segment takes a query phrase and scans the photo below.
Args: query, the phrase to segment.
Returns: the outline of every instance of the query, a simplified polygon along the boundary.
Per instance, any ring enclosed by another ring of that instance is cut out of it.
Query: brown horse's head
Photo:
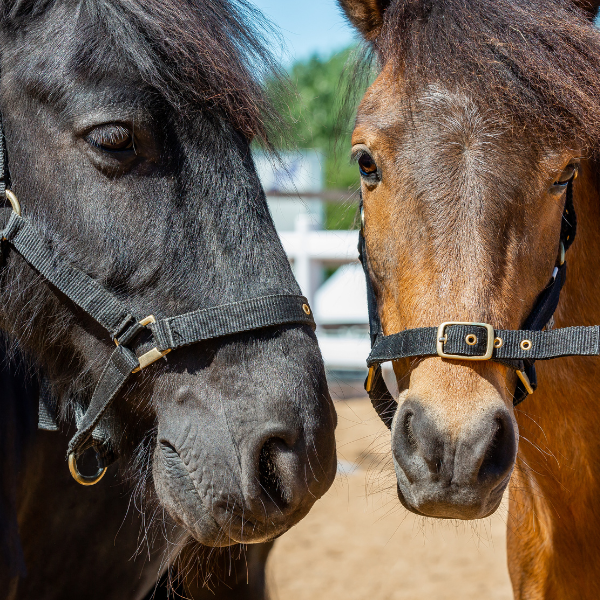
[[[456,0],[339,0],[348,17],[370,44],[380,65],[379,74],[360,104],[351,146],[361,171],[367,255],[385,335],[412,328],[437,326],[446,321],[486,322],[496,329],[519,329],[549,280],[557,260],[566,186],[598,134],[600,71],[600,36],[581,9],[562,1],[488,0],[467,3]],[[466,362],[435,357],[396,361],[394,367],[400,391],[399,403],[392,426],[392,447],[400,500],[411,511],[433,517],[472,519],[488,516],[498,507],[514,467],[519,439],[513,408],[515,371],[496,362]]]

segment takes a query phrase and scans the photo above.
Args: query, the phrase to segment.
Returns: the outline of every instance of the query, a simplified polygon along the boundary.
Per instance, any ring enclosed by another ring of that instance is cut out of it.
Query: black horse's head
[[[136,315],[164,317],[269,294],[299,292],[274,228],[250,153],[250,139],[266,136],[263,115],[269,110],[254,75],[267,58],[245,23],[248,9],[242,2],[182,0],[22,0],[2,4],[0,98],[12,184],[26,216],[57,252],[122,299]],[[180,349],[133,377],[111,409],[111,438],[124,458],[143,448],[159,502],[202,543],[212,545],[262,541],[278,535],[302,518],[331,484],[335,473],[334,410],[327,391],[323,366],[313,332],[306,326],[280,326],[234,335]],[[1,277],[0,328],[32,355],[60,399],[62,418],[72,420],[73,406],[86,404],[114,346],[107,334],[13,251],[9,253]]]

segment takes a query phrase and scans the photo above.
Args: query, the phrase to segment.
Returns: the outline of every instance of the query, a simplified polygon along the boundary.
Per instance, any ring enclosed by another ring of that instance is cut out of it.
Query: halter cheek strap
[[[576,232],[576,217],[573,204],[573,178],[567,185],[565,207],[561,224],[560,253],[550,281],[546,287],[539,295],[531,312],[525,321],[521,330],[495,330],[490,324],[471,322],[446,322],[437,327],[411,329],[387,336],[383,334],[376,297],[369,271],[364,232],[363,212],[361,200],[361,227],[358,245],[359,257],[366,279],[371,345],[371,352],[367,360],[369,371],[365,384],[365,388],[377,413],[387,426],[391,427],[397,404],[384,381],[381,368],[382,363],[408,357],[438,356],[452,360],[493,360],[514,369],[518,377],[513,403],[517,405],[537,388],[535,361],[575,355],[600,355],[600,326],[552,329],[554,313],[558,305],[561,290],[566,280],[565,252],[573,242]]]

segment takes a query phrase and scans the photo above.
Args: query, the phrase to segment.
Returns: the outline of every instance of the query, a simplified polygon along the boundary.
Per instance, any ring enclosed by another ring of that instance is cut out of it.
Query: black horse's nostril
[[[324,436],[321,440],[308,435],[298,423],[288,424],[279,421],[272,421],[261,430],[255,431],[245,437],[240,448],[242,475],[241,482],[245,514],[250,521],[259,522],[268,527],[287,525],[292,515],[299,520],[325,492],[331,484],[335,476],[335,449],[333,436]]]
[[[516,452],[516,439],[512,421],[507,411],[503,411],[496,414],[493,420],[490,438],[485,450],[485,454],[478,473],[478,481],[482,483],[501,480],[510,473],[513,465]]]
[[[282,478],[281,467],[281,459],[283,454],[291,450],[281,438],[270,438],[265,443],[260,451],[258,468],[260,485],[264,493],[281,509],[288,505],[292,499],[292,490],[287,486]]]

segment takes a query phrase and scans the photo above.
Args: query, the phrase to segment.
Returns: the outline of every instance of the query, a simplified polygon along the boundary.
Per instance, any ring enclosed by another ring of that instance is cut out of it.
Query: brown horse
[[[554,319],[557,327],[600,324],[600,171],[596,152],[600,138],[600,33],[591,23],[598,6],[555,0],[435,0],[340,0],[342,9],[367,42],[379,65],[379,74],[359,106],[352,142],[361,173],[368,272],[385,336],[418,327],[434,327],[451,320],[489,323],[496,329],[521,329],[561,260],[560,243],[566,203],[571,192],[578,219],[577,239],[567,254],[569,272]],[[600,385],[599,359],[575,357],[537,364],[539,388],[516,408],[512,408],[518,378],[510,365],[491,360],[475,362],[423,355],[393,361],[400,393],[391,424],[393,458],[400,500],[410,511],[430,517],[468,519],[484,518],[496,510],[510,479],[509,567],[516,598],[599,598],[600,578],[594,569],[600,560],[598,493],[600,482],[597,392]]]

